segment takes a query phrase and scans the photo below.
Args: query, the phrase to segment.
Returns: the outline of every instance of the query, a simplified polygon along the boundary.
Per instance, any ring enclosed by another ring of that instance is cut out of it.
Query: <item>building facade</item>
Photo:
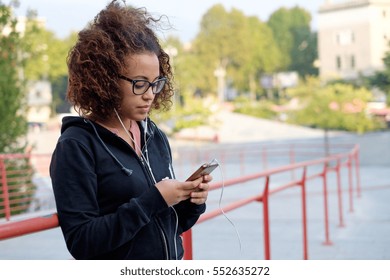
[[[34,125],[38,125],[40,126],[46,124],[50,120],[52,111],[52,96],[51,85],[49,81],[39,80],[41,81],[29,82],[27,88],[28,89],[27,98],[28,109],[27,114],[27,120],[29,124]]]
[[[340,79],[352,80],[362,76],[368,76],[379,70],[383,70],[383,58],[385,54],[389,49],[390,31],[390,0],[355,0],[353,1],[326,1],[320,8],[318,14],[318,36],[319,70],[320,76],[323,80]]]

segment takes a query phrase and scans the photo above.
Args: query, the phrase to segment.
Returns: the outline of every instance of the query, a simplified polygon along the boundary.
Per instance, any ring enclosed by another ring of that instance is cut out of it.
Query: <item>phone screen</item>
[[[209,174],[218,167],[218,163],[212,161],[211,163],[201,165],[186,181],[192,181],[204,175],[208,175]]]

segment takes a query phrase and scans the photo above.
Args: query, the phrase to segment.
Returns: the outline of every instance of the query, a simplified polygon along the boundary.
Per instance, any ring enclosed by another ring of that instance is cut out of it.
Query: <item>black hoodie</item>
[[[179,235],[194,225],[199,217],[205,210],[205,205],[196,205],[187,200],[174,206],[175,211],[167,205],[154,183],[146,162],[134,152],[127,142],[98,124],[80,117],[64,117],[61,134],[52,157],[50,171],[60,224],[68,249],[74,258],[79,259],[181,259],[183,255],[182,241]],[[167,177],[172,178],[171,160],[171,152],[166,136],[158,129],[154,123],[148,120],[149,127],[146,134],[142,123],[138,123],[141,129],[143,154],[148,161],[154,176],[157,182]]]

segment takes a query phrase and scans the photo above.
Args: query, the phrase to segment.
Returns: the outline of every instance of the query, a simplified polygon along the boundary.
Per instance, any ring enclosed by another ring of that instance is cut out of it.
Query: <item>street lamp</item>
[[[225,81],[226,71],[225,67],[221,66],[217,67],[215,71],[214,70],[214,74],[217,78],[217,85],[218,99],[220,103],[223,103],[225,94]]]

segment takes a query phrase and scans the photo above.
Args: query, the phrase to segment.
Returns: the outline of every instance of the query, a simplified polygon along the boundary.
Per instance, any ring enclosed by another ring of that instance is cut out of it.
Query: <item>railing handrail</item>
[[[242,176],[238,178],[229,179],[224,182],[218,182],[210,184],[210,190],[214,190],[219,188],[223,186],[229,186],[237,184],[242,183],[256,179],[261,178],[279,173],[290,171],[300,168],[309,166],[318,165],[322,163],[328,163],[335,160],[346,157],[351,153],[344,153],[340,154],[332,155],[328,157],[296,163],[291,164],[280,167],[268,169],[257,173]]]
[[[53,213],[48,215],[37,217],[29,218],[24,220],[18,221],[11,221],[1,224],[0,225],[0,241],[6,239],[13,238],[50,229],[58,227],[59,225],[57,213]]]
[[[210,190],[215,190],[219,188],[238,184],[261,178],[267,178],[263,194],[244,199],[230,204],[220,209],[216,209],[208,213],[203,214],[197,223],[201,223],[230,211],[246,205],[254,201],[261,202],[268,201],[268,196],[272,194],[294,186],[302,186],[303,219],[304,249],[304,259],[308,259],[306,213],[306,192],[305,194],[306,181],[319,177],[323,177],[325,182],[324,189],[324,196],[327,196],[326,176],[328,172],[335,171],[339,177],[341,165],[351,168],[351,161],[353,156],[357,163],[356,167],[357,173],[357,182],[359,181],[358,164],[358,158],[359,146],[355,145],[350,152],[346,153],[332,155],[323,158],[296,163],[284,166],[237,178],[231,179],[221,182],[210,184]],[[272,190],[269,189],[269,177],[275,174],[294,170],[300,168],[304,168],[302,178],[281,186]],[[185,259],[192,259],[192,229],[183,234],[185,247]],[[307,167],[320,164],[324,164],[323,171],[314,175],[307,177]],[[325,205],[325,218],[326,238],[325,243],[330,244],[329,236],[327,205]],[[265,255],[266,259],[270,259],[270,245],[269,241],[265,240]],[[267,221],[270,217],[265,217],[264,221],[265,239],[269,233],[269,226]],[[329,167],[328,164],[336,159],[337,163],[335,167]],[[340,225],[344,224],[339,204]],[[350,204],[352,200],[352,188],[350,183]],[[268,216],[268,205],[265,205],[266,209],[264,209]],[[346,161],[343,165],[340,160],[346,158]],[[341,191],[338,192],[340,202]],[[338,188],[341,188],[339,181]],[[361,187],[358,184],[358,189]]]
[[[244,206],[255,201],[263,203],[264,227],[265,258],[270,259],[269,229],[268,204],[269,195],[294,186],[300,186],[302,190],[303,219],[304,249],[304,259],[308,259],[307,246],[306,216],[305,196],[306,182],[315,178],[321,177],[324,182],[324,198],[326,202],[327,195],[327,188],[326,177],[329,172],[336,172],[338,181],[338,195],[341,196],[340,190],[341,188],[339,177],[341,167],[346,166],[349,171],[349,175],[350,185],[349,189],[350,193],[350,207],[352,210],[352,189],[351,174],[354,160],[356,171],[356,175],[357,193],[360,194],[359,161],[359,146],[355,144],[349,152],[331,155],[322,158],[300,162],[296,162],[291,164],[236,178],[226,180],[225,182],[218,182],[210,184],[210,191],[223,187],[232,186],[238,184],[261,178],[265,178],[264,189],[262,193],[235,202],[221,209],[216,209],[205,213],[199,218],[198,223],[201,223],[227,212]],[[31,218],[19,221],[10,221],[0,225],[0,241],[6,239],[57,227],[58,225],[58,218],[56,212],[45,216]],[[301,178],[296,180],[295,179],[286,184],[270,189],[269,184],[271,176],[276,174],[295,170],[303,167],[303,174]],[[192,259],[192,250],[191,229],[183,234],[185,250],[185,259]],[[322,171],[313,175],[307,176],[307,168],[316,165],[322,165],[324,166]],[[329,237],[327,206],[325,202],[325,217],[326,238],[325,243],[331,244]],[[343,225],[342,208],[339,204],[339,215],[340,225]],[[331,162],[335,162],[335,166],[330,166]]]

